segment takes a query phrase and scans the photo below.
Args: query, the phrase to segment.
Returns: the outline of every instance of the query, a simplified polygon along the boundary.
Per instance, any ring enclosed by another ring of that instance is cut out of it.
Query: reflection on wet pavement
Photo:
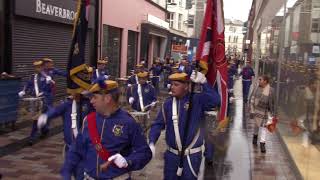
[[[267,154],[260,154],[260,147],[253,147],[251,143],[252,142],[253,122],[248,120],[246,112],[247,108],[243,106],[241,90],[242,89],[241,78],[237,81],[235,81],[235,95],[236,99],[232,106],[233,114],[229,128],[226,132],[219,135],[215,141],[215,152],[213,167],[206,167],[206,179],[218,180],[225,179],[229,179],[231,180],[236,179],[245,180],[249,179],[258,180],[271,180],[286,179],[290,180],[296,179],[287,155],[284,151],[276,134],[268,134],[267,143],[266,141],[267,150]]]

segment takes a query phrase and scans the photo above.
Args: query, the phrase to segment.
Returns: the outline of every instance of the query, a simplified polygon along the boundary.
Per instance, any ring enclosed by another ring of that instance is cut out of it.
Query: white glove
[[[155,146],[152,142],[151,144],[150,142],[149,147],[152,153],[152,157],[155,157]]]
[[[155,107],[156,103],[157,102],[153,102],[149,105],[152,107]]]
[[[205,76],[205,75],[200,72],[193,71],[190,77],[190,78],[194,83],[198,83],[203,84],[207,82],[207,80]]]
[[[104,75],[104,77],[107,81],[109,77],[108,75]]]
[[[47,121],[48,118],[46,114],[41,114],[38,118],[37,125],[39,130],[40,129],[47,123]]]
[[[41,97],[43,94],[43,92],[40,92],[37,97]]]
[[[25,91],[20,91],[18,94],[20,98],[24,96],[25,95]]]
[[[170,89],[171,88],[171,84],[167,84],[167,89]]]
[[[132,97],[129,98],[129,103],[132,104],[133,104],[134,100],[134,98]]]
[[[47,76],[46,78],[46,82],[47,84],[51,83],[52,79],[51,76]]]
[[[118,153],[108,158],[108,161],[113,161],[115,165],[119,168],[125,168],[129,165],[128,164],[126,160],[121,154]]]
[[[130,87],[133,85],[131,84],[126,85],[129,87]]]

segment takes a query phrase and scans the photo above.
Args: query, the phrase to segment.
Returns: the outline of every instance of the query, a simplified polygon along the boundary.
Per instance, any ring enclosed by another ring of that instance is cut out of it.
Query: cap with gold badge
[[[53,60],[49,58],[43,58],[42,61],[45,62],[53,62]]]
[[[118,90],[118,83],[115,81],[110,80],[106,80],[104,81],[99,81],[95,84],[89,89],[88,93],[102,93],[107,94]]]
[[[173,81],[188,82],[189,82],[189,78],[188,74],[184,73],[181,73],[177,72],[179,73],[174,73],[169,76],[169,80]]]
[[[99,64],[107,64],[108,62],[106,58],[104,59],[100,59],[96,62]]]
[[[142,72],[137,73],[138,78],[144,78],[148,77],[149,73],[146,71]]]
[[[43,61],[41,60],[35,60],[33,63],[34,66],[39,66],[43,64]]]

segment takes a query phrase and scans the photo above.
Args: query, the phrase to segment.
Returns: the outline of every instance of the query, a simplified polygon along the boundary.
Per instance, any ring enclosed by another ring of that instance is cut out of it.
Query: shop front
[[[10,3],[13,10],[10,14],[11,24],[8,28],[10,29],[10,33],[6,36],[10,38],[10,44],[7,48],[10,52],[10,66],[13,74],[26,80],[33,71],[32,62],[37,59],[48,57],[54,60],[57,68],[64,70],[66,70],[70,46],[72,38],[73,22],[76,15],[76,1],[70,0],[58,0],[54,1],[48,0],[15,0]],[[57,84],[57,96],[62,96],[65,94],[66,80],[62,76],[55,80],[60,83]],[[90,51],[89,45],[92,38],[90,37],[92,30],[89,28],[87,39],[85,58],[86,62],[89,63]],[[92,27],[91,22],[89,26]]]
[[[167,47],[169,31],[165,28],[160,27],[150,23],[143,23],[141,26],[141,49],[140,53],[141,59],[144,59],[147,64],[148,67],[151,67],[152,64],[156,58],[160,58],[162,60],[165,58]]]

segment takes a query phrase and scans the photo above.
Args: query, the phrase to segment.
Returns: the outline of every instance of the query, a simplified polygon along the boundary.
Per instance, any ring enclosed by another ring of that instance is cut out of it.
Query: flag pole
[[[182,172],[183,168],[183,161],[185,153],[187,137],[188,137],[188,132],[190,128],[190,124],[192,111],[192,103],[194,94],[195,84],[195,83],[191,81],[191,89],[190,96],[188,102],[189,102],[189,106],[187,114],[186,121],[184,128],[184,134],[182,142],[182,150],[180,154],[180,159],[177,173],[178,177],[179,180],[181,179]],[[197,74],[199,66],[199,61],[196,61],[196,66],[195,71]]]
[[[94,48],[93,59],[91,61],[92,65],[95,66],[97,65],[97,59],[100,58],[98,54],[99,43],[99,39],[101,35],[98,33],[102,32],[99,30],[100,25],[99,27],[100,21],[99,22],[100,10],[100,0],[96,0],[95,3],[95,17],[94,22],[95,24],[94,29],[94,39],[93,50]]]

